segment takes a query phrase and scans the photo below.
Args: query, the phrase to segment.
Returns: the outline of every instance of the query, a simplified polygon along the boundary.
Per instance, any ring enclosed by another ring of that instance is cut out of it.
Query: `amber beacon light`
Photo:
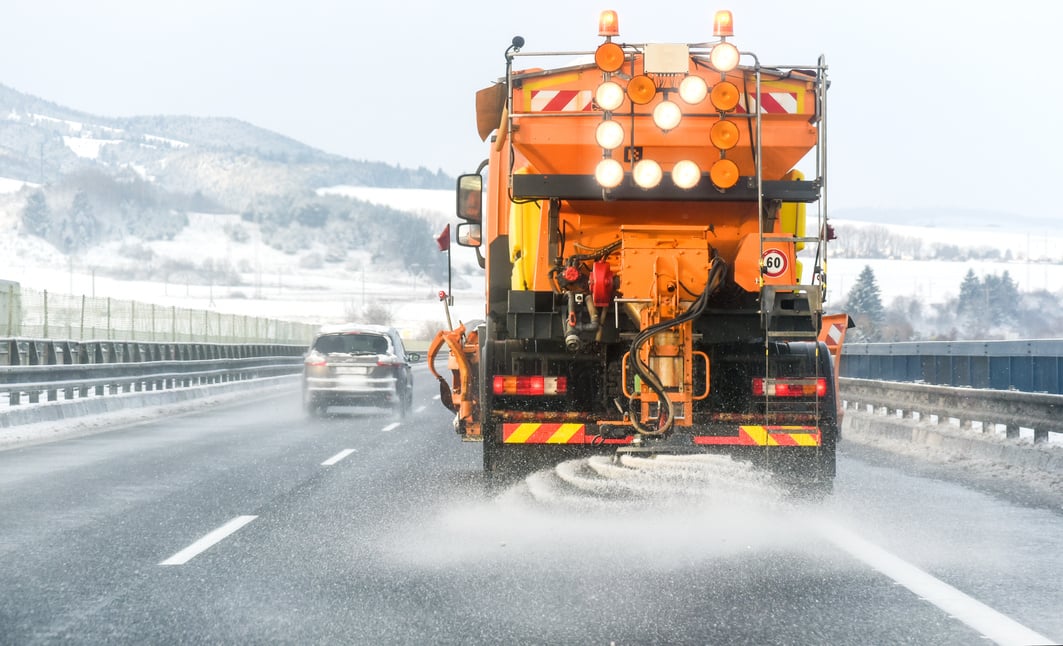
[[[713,31],[714,37],[730,37],[734,35],[733,30],[733,19],[731,11],[727,10],[721,10],[716,12],[714,16]]]
[[[600,13],[599,20],[599,36],[606,37],[614,37],[619,35],[617,13],[613,10],[605,10]]]

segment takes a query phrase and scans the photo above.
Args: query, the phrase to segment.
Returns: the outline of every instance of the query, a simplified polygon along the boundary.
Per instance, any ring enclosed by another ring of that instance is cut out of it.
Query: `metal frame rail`
[[[1006,438],[1017,439],[1020,435],[1020,428],[1033,429],[1034,444],[1047,442],[1051,433],[1063,433],[1063,395],[987,389],[961,388],[912,383],[890,382],[845,377],[840,379],[840,394],[846,410],[885,409],[887,414],[911,418],[917,413],[922,421],[934,416],[940,424],[956,418],[964,428],[971,428],[974,421],[982,422],[984,432],[992,432],[997,424],[1004,425]]]

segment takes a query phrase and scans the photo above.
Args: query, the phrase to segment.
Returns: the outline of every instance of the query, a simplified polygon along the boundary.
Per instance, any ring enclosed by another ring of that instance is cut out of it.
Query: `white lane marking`
[[[1049,644],[1058,643],[1028,628],[1006,616],[846,529],[828,522],[821,522],[819,529],[825,538],[843,550],[942,610],[998,644]]]
[[[437,394],[431,398],[434,400],[440,400],[441,396],[438,394]]]
[[[423,406],[419,406],[414,412],[418,414],[424,412],[426,409],[426,407],[422,405]]]
[[[220,527],[212,531],[177,553],[160,563],[160,565],[183,565],[193,558],[238,530],[258,517],[253,515],[245,515],[236,517]]]
[[[383,432],[387,432],[391,431],[400,426],[400,423],[397,422],[389,424],[382,429]]]
[[[334,465],[356,451],[356,449],[344,449],[335,455],[331,457],[325,461],[321,463],[321,466],[330,466]]]

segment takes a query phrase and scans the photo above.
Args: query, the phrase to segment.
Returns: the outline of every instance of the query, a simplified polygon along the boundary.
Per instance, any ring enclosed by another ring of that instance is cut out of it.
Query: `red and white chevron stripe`
[[[531,94],[531,100],[530,111],[535,112],[563,112],[590,111],[592,107],[592,92],[588,90],[533,90]]]
[[[798,109],[797,92],[762,92],[760,95],[761,112],[765,114],[798,114]],[[751,108],[755,111],[757,103],[756,99],[750,95]],[[741,107],[745,103],[741,101],[739,111],[742,111]]]

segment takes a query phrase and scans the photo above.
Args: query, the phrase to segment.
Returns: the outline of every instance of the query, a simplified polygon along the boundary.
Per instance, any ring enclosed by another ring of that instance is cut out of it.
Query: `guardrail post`
[[[1020,437],[1020,433],[1018,425],[1007,424],[1005,434],[1007,439],[1016,439]]]
[[[8,361],[9,365],[16,366],[21,365],[21,359],[16,339],[13,339],[8,342]],[[21,392],[16,390],[11,390],[8,395],[9,399],[9,405],[19,405],[21,402]]]
[[[55,346],[57,342],[51,341],[45,341],[45,363],[48,365],[58,365]],[[54,386],[47,390],[47,401],[58,401],[57,390]]]

